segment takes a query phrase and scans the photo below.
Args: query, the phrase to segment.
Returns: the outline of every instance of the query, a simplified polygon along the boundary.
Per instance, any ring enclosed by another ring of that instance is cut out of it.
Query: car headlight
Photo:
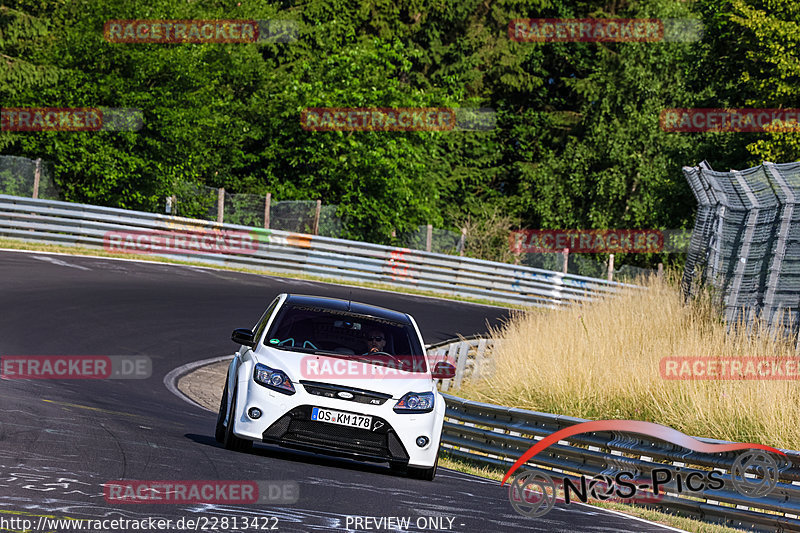
[[[259,363],[255,366],[253,378],[258,384],[284,394],[291,395],[296,392],[294,387],[290,379],[283,371],[271,368]]]
[[[432,392],[416,393],[409,392],[402,397],[396,404],[394,407],[394,411],[398,413],[424,413],[432,411],[434,406],[434,395]]]

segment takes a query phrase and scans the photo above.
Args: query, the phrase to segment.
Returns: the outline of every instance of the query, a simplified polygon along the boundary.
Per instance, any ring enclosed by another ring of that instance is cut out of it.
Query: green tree
[[[758,108],[796,108],[800,97],[800,4],[789,0],[772,0],[756,1],[732,0],[730,14],[731,32],[740,34],[746,47],[739,82],[749,89],[750,96],[746,101],[747,105]],[[800,124],[775,124],[780,130],[755,138],[746,148],[758,159],[779,162],[797,161],[800,157]]]

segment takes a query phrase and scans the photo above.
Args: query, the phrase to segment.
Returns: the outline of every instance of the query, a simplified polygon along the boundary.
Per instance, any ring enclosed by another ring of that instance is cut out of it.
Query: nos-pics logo
[[[659,501],[668,487],[669,491],[676,493],[724,489],[725,482],[721,472],[684,469],[664,465],[653,468],[648,475],[622,470],[609,474],[600,474],[590,478],[582,474],[577,481],[569,476],[555,478],[543,471],[522,471],[515,474],[509,486],[509,499],[516,512],[527,517],[542,517],[555,506],[558,488],[562,487],[565,504],[575,501],[585,503],[590,499],[605,501],[610,500],[641,503]],[[630,432],[660,439],[700,453],[716,453],[747,450],[736,458],[730,472],[731,484],[740,495],[751,498],[765,497],[777,486],[779,472],[778,464],[770,453],[786,456],[780,450],[765,445],[746,443],[713,444],[700,441],[671,428],[650,422],[627,420],[602,420],[582,423],[558,431],[540,440],[516,461],[502,480],[502,485],[522,466],[536,455],[554,443],[578,434],[605,431]]]

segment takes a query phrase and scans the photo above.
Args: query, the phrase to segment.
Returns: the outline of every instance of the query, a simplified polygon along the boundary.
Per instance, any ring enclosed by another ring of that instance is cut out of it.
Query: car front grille
[[[374,461],[407,462],[409,457],[404,447],[395,432],[385,420],[379,417],[372,416],[374,429],[356,428],[311,420],[312,406],[305,405],[293,409],[275,422],[262,435],[264,442],[271,443],[337,455],[344,455]]]

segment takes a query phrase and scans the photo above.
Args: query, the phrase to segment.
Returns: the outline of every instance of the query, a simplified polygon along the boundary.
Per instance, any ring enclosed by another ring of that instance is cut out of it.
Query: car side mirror
[[[455,375],[456,369],[451,363],[439,361],[435,366],[433,370],[432,375],[433,379],[452,379]]]
[[[236,329],[232,332],[231,339],[235,342],[245,346],[254,347],[255,345],[254,333],[250,329],[240,328]]]

